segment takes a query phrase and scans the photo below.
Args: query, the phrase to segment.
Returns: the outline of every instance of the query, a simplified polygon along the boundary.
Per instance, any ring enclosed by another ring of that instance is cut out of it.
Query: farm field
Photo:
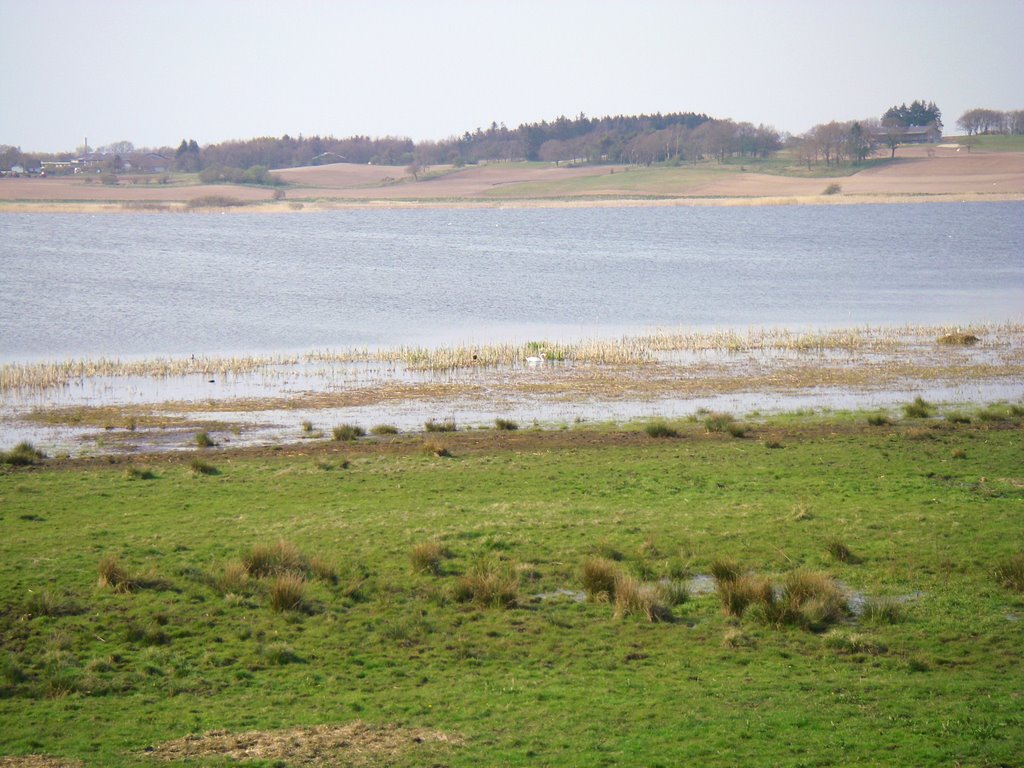
[[[108,185],[78,177],[0,179],[0,211],[141,211],[216,210],[287,212],[356,205],[473,205],[735,204],[906,202],[916,200],[1003,200],[1024,197],[1024,155],[1014,143],[978,141],[969,153],[965,145],[916,146],[900,147],[894,162],[882,157],[860,170],[847,165],[835,170],[816,165],[811,171],[785,160],[716,163],[706,162],[691,166],[559,166],[537,162],[492,163],[458,168],[437,165],[415,180],[404,167],[339,164],[274,171],[287,185],[277,188],[233,184],[200,185],[194,175],[174,175],[166,185],[144,177]],[[284,190],[284,199],[273,200],[275,189]],[[826,193],[833,183],[840,188]]]
[[[1020,406],[999,404],[939,414],[924,403],[909,403],[900,415],[791,413],[747,423],[711,413],[680,421],[536,430],[523,427],[373,436],[272,449],[197,448],[188,454],[45,461],[0,469],[0,765],[398,765],[1019,765],[1024,751],[1021,653],[1024,637],[1021,441],[1024,415]]]

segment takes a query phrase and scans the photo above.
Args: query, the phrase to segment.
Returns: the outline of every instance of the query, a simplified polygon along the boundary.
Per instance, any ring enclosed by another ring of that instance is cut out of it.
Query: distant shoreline
[[[670,207],[749,207],[805,205],[845,205],[992,202],[1024,202],[1024,193],[948,193],[943,194],[798,195],[793,196],[737,197],[687,197],[665,198],[629,197],[615,198],[534,198],[495,200],[468,199],[440,200],[431,198],[388,200],[334,200],[301,201],[301,207],[284,202],[255,202],[238,205],[192,208],[183,202],[171,201],[156,203],[143,207],[132,205],[130,201],[44,201],[0,200],[0,214],[197,214],[304,214],[343,210],[454,209],[550,209]]]

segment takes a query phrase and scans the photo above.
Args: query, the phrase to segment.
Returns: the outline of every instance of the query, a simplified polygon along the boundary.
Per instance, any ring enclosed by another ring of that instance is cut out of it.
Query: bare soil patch
[[[145,754],[168,761],[215,756],[221,756],[236,760],[285,760],[292,766],[381,765],[403,752],[429,745],[459,745],[462,741],[439,731],[391,726],[374,726],[358,721],[347,725],[326,725],[271,731],[256,731],[241,733],[214,731],[198,736],[192,735],[160,745]]]

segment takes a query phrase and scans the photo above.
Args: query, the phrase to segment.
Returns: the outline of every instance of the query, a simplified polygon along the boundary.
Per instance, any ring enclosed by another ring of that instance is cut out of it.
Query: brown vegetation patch
[[[40,755],[28,755],[24,756],[0,756],[0,768],[79,768],[83,765],[81,761],[66,758]]]
[[[439,731],[416,728],[403,728],[391,725],[377,726],[357,721],[346,725],[325,725],[278,730],[237,733],[214,731],[201,735],[191,735],[158,746],[147,754],[168,761],[214,756],[221,756],[235,760],[286,760],[290,766],[358,765],[384,765],[400,754],[425,744],[460,745],[462,740]]]

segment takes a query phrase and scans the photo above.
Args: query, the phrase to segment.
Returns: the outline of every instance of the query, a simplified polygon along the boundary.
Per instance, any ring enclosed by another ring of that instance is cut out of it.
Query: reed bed
[[[538,368],[569,362],[576,365],[633,366],[656,364],[660,354],[687,352],[720,352],[735,353],[776,350],[799,353],[881,351],[925,344],[938,345],[952,334],[970,335],[982,341],[1024,344],[1024,324],[1006,323],[965,328],[940,326],[866,327],[817,331],[796,331],[777,328],[709,331],[669,330],[614,339],[594,339],[565,343],[545,341],[438,347],[402,346],[373,350],[366,348],[315,351],[294,355],[162,357],[132,360],[105,357],[49,362],[0,364],[0,392],[59,388],[97,378],[176,378],[192,376],[222,377],[261,374],[268,375],[276,369],[313,365],[382,364],[419,372],[441,372],[475,368],[524,367],[528,357],[544,357]],[[329,367],[315,372],[325,377],[335,373]]]

